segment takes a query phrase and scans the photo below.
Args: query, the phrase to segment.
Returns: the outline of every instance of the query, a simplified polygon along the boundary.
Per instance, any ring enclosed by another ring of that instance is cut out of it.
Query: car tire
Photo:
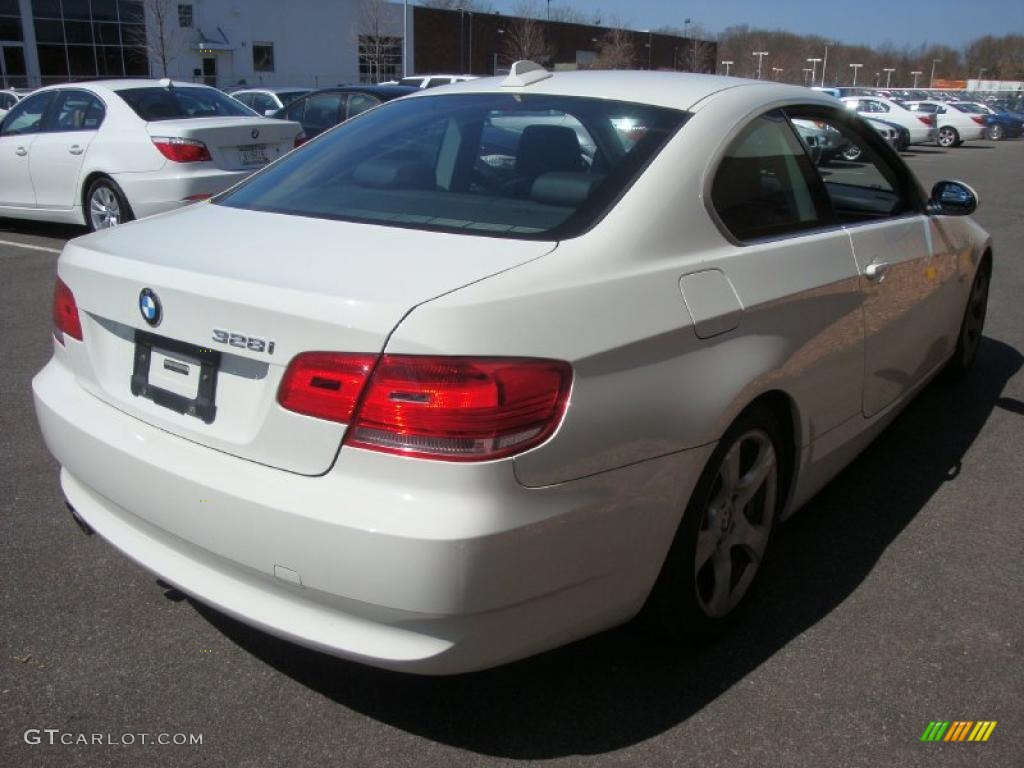
[[[104,177],[96,178],[89,186],[84,197],[84,212],[87,226],[91,232],[125,223],[134,219],[134,215],[128,202],[119,186],[111,179]]]
[[[717,639],[732,627],[751,595],[770,547],[775,524],[784,503],[788,461],[779,421],[768,407],[756,405],[744,412],[722,437],[707,464],[690,499],[658,579],[647,602],[647,614],[657,632],[690,648],[699,648]],[[737,578],[733,569],[743,567]],[[738,507],[745,497],[748,503]]]
[[[939,129],[936,141],[938,146],[946,148],[957,146],[960,142],[959,135],[955,128],[948,126],[944,126]]]
[[[988,137],[990,140],[999,141],[1005,139],[1005,130],[1002,126],[997,124],[990,127],[988,131]]]
[[[843,159],[852,162],[859,160],[862,154],[862,150],[857,146],[853,144],[850,144],[842,150],[841,155]]]
[[[982,337],[987,310],[988,297],[991,280],[991,268],[989,260],[984,260],[977,270],[970,291],[959,331],[955,350],[943,373],[947,380],[958,381],[967,377],[975,362]]]

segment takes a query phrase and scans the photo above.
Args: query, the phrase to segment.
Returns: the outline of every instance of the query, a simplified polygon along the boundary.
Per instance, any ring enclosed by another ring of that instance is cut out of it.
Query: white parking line
[[[13,241],[0,240],[0,246],[8,246],[57,254],[61,254],[61,250],[49,247],[30,244]]]

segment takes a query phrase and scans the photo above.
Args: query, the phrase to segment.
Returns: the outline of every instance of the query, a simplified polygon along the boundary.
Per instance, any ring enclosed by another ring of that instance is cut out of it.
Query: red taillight
[[[347,445],[410,456],[456,461],[476,461],[494,459],[518,453],[543,442],[555,431],[565,410],[573,373],[568,363],[546,360],[384,355],[376,367],[345,439]]]
[[[976,124],[984,126],[986,123],[984,116],[976,116],[972,115],[971,118]]]
[[[932,115],[918,115],[918,119],[922,122],[930,127],[934,126],[935,122],[935,117]]]
[[[174,162],[184,163],[210,161],[212,158],[206,145],[202,141],[177,137],[153,137],[153,143],[166,158]]]
[[[351,422],[354,409],[364,385],[377,360],[377,355],[312,352],[298,355],[291,361],[278,388],[278,402],[284,408],[306,415],[347,424]]]
[[[75,298],[69,287],[57,276],[54,289],[53,300],[53,312],[54,336],[63,345],[65,334],[79,341],[83,340],[82,328]]]
[[[480,461],[506,457],[540,444],[552,434],[560,422],[568,400],[573,371],[567,363],[547,360],[384,355],[377,360],[376,356],[330,353],[306,353],[296,356],[286,372],[278,391],[278,402],[288,410],[349,424],[345,445],[407,456],[453,461]]]

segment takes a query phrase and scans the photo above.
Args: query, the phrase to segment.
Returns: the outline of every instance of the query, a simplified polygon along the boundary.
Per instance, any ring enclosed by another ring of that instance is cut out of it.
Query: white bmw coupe
[[[777,522],[800,507],[856,455],[935,374],[965,375],[980,345],[992,265],[990,237],[969,218],[978,201],[966,184],[941,181],[928,196],[876,129],[827,95],[771,82],[663,72],[549,72],[520,61],[508,77],[476,80],[388,103],[341,124],[207,203],[69,242],[57,265],[52,359],[33,381],[36,412],[75,517],[130,557],[196,599],[282,638],[368,664],[432,675],[476,670],[533,654],[629,620],[644,608],[673,636],[703,642],[726,630],[751,596]],[[858,160],[816,168],[792,123],[798,120],[829,126],[862,150]]]

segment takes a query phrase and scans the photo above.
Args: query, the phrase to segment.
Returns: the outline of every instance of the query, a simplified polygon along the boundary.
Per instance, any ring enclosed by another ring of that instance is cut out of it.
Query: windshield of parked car
[[[140,118],[148,122],[164,120],[227,116],[238,116],[253,117],[253,111],[229,96],[212,88],[187,86],[168,88],[154,86],[118,90],[117,94],[131,107]]]
[[[983,114],[989,113],[990,111],[987,107],[973,103],[958,102],[960,103],[952,103],[951,106],[964,113]]]
[[[558,96],[513,94],[453,94],[396,100],[346,122],[217,199],[217,203],[239,208],[420,229],[533,239],[560,239],[581,234],[611,207],[687,117],[685,112],[618,101]]]

